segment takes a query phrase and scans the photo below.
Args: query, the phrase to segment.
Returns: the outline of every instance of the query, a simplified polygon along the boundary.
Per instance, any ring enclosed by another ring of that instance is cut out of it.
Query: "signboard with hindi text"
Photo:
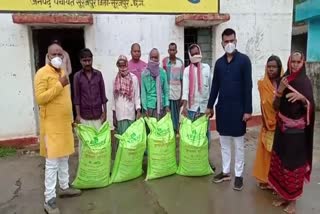
[[[218,13],[218,6],[219,0],[0,0],[0,12],[78,12],[101,13],[163,13],[168,14],[191,13]]]

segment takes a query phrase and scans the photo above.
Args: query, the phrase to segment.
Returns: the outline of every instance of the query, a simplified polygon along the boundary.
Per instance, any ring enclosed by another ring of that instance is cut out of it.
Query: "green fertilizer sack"
[[[145,119],[150,130],[150,134],[149,134],[147,139],[148,143],[148,162],[147,175],[146,180],[154,179],[163,177],[171,175],[176,173],[177,168],[176,157],[176,150],[175,135],[171,118],[171,116],[169,113],[159,121],[155,118],[145,118]]]
[[[81,141],[81,153],[80,158],[79,165],[76,178],[72,185],[76,188],[83,189],[96,188],[100,188],[109,185],[110,176],[111,154],[111,135],[109,123],[105,122],[99,130],[89,126],[80,124],[76,128],[77,133]]]
[[[146,148],[146,131],[145,122],[143,117],[135,122],[121,135],[115,135],[115,137],[119,139],[119,143],[115,161],[112,172],[111,183],[123,182],[137,178],[143,174],[142,166],[143,162],[144,152]]]
[[[180,127],[180,153],[179,164],[177,174],[185,176],[203,176],[208,175],[213,173],[213,172],[210,166],[209,159],[208,140],[206,135],[208,127],[208,118],[204,115],[193,122],[187,118],[183,117]]]

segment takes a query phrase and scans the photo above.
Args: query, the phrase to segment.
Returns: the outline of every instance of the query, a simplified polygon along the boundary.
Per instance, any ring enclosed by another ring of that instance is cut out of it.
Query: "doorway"
[[[185,67],[189,66],[190,62],[189,55],[188,53],[190,45],[195,44],[197,43],[198,31],[196,28],[185,28],[184,31],[184,57]]]
[[[82,68],[81,64],[80,64],[78,55],[81,49],[85,48],[84,29],[80,28],[42,28],[40,29],[32,29],[32,36],[34,51],[34,59],[35,67],[36,71],[45,65],[45,59],[47,52],[48,47],[53,39],[59,39],[61,43],[64,50],[69,54],[71,62],[72,68],[72,73],[70,76],[70,86],[72,90],[73,88],[73,78],[74,74]],[[73,90],[71,91],[71,96],[73,101]],[[73,104],[73,112],[75,117],[75,109]]]
[[[184,48],[185,52],[184,54],[185,66],[188,66],[190,63],[188,51],[191,44],[197,44],[200,46],[202,54],[202,62],[205,63],[209,64],[211,67],[212,63],[212,55],[213,57],[212,50],[212,28],[185,28],[184,31]]]
[[[302,33],[304,34],[292,35],[291,46],[291,50],[298,50],[302,51],[302,52],[306,57],[307,51],[307,46],[308,34],[306,33]]]

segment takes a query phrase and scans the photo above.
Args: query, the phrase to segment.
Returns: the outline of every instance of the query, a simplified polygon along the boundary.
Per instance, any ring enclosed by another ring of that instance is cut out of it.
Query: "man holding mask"
[[[39,110],[40,124],[40,155],[46,158],[45,169],[45,199],[44,208],[46,212],[50,214],[55,213],[60,213],[56,203],[56,190],[57,176],[59,179],[59,184],[60,188],[59,195],[62,197],[79,195],[81,191],[69,187],[68,157],[74,152],[74,141],[72,129],[72,108],[69,82],[65,71],[61,69],[63,61],[63,49],[58,44],[54,44],[48,47],[48,64],[38,70],[35,76],[34,84],[36,101],[40,108]]]
[[[206,112],[207,115],[213,116],[213,106],[219,93],[218,102],[216,106],[216,120],[217,130],[220,136],[220,140],[222,157],[222,172],[214,177],[213,182],[218,183],[231,180],[230,172],[231,152],[231,142],[235,142],[235,175],[234,190],[240,191],[243,187],[244,153],[244,136],[246,132],[246,122],[250,119],[252,112],[252,71],[250,59],[245,55],[236,50],[236,32],[232,29],[228,28],[222,32],[222,45],[226,53],[220,58],[216,62],[214,70],[213,86],[211,90],[210,97]]]

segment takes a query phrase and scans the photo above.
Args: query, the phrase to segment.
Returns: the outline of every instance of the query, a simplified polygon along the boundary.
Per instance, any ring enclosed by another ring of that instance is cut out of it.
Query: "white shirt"
[[[117,99],[113,96],[113,105],[112,110],[116,112],[117,119],[118,121],[125,120],[130,120],[134,121],[136,116],[136,111],[137,109],[141,109],[140,94],[140,89],[138,79],[135,75],[130,73],[133,83],[133,100],[131,101],[120,95]],[[113,80],[113,84],[114,86],[114,82]]]
[[[206,111],[209,98],[211,90],[212,79],[213,77],[213,73],[211,70],[209,65],[207,64],[202,63],[202,80],[203,84],[202,89],[202,93],[200,94],[198,90],[197,75],[197,69],[196,65],[194,68],[195,75],[194,73],[195,81],[195,88],[194,101],[193,105],[189,108],[189,70],[190,66],[186,67],[184,71],[183,78],[183,91],[182,100],[186,100],[188,101],[187,108],[189,111],[197,111],[200,107],[200,113],[204,113]]]
[[[175,64],[171,63],[171,70],[169,73],[167,70],[167,75],[170,75],[169,90],[170,88],[169,95],[169,99],[172,100],[180,100],[181,98],[182,85],[183,73],[184,66],[183,61],[177,58]],[[167,58],[165,58],[168,60],[171,60]]]

